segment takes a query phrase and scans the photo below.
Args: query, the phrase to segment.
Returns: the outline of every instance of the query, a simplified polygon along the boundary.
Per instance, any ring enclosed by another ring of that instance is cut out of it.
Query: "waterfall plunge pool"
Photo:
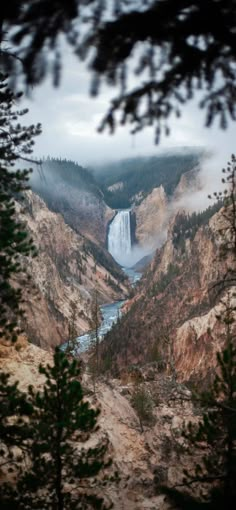
[[[122,267],[123,270],[127,275],[130,281],[131,286],[135,286],[142,275],[130,267],[126,267],[131,265],[132,251],[130,214],[131,210],[129,209],[118,211],[110,225],[108,237],[108,250],[115,259]],[[100,309],[102,317],[102,322],[99,328],[98,332],[100,340],[102,340],[106,333],[111,329],[113,324],[117,321],[118,315],[122,313],[121,309],[126,300],[123,300],[100,306]],[[78,348],[75,349],[74,354],[82,353],[88,349],[91,343],[91,339],[93,338],[93,331],[91,331],[82,335],[77,338],[78,344]],[[62,346],[62,349],[66,349],[67,343]]]

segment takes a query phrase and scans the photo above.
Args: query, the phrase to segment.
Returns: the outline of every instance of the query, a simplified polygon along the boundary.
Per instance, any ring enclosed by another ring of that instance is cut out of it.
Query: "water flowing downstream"
[[[98,333],[101,341],[105,335],[112,327],[113,323],[117,321],[118,317],[122,314],[122,307],[126,300],[121,300],[109,304],[103,305],[100,308],[101,313],[102,317],[102,322],[99,328]],[[93,331],[91,331],[82,335],[77,338],[78,344],[78,348],[76,348],[74,354],[82,353],[88,349],[91,344],[91,341],[93,337]],[[130,280],[131,286],[136,286],[135,285],[142,275],[131,269],[122,268],[127,274]],[[67,345],[67,342],[60,348],[65,349]]]
[[[101,341],[104,336],[112,327],[113,323],[117,321],[118,317],[122,314],[122,307],[126,300],[122,300],[113,303],[101,306],[100,309],[102,317],[102,322],[99,328],[98,333]],[[93,336],[93,332],[92,331],[78,337],[78,352],[82,352],[86,351],[91,343],[91,340]],[[141,274],[131,269],[127,269],[123,268],[130,280],[131,286],[135,286],[135,285],[141,277]]]
[[[134,286],[140,278],[141,274],[130,268],[132,248],[131,237],[130,209],[118,211],[109,228],[108,239],[108,250],[118,263],[122,266],[123,270],[128,276],[131,286]],[[117,321],[118,316],[122,314],[122,307],[126,300],[122,300],[110,304],[102,305],[100,309],[102,317],[102,322],[99,328],[98,332],[100,340],[102,340],[104,336],[112,327],[113,323]],[[93,337],[93,330],[78,337],[78,347],[75,353],[76,354],[86,351],[91,344],[91,341]],[[64,348],[67,346],[64,343]]]
[[[102,316],[102,322],[99,328],[98,333],[100,341],[104,336],[112,327],[113,323],[117,321],[120,309],[124,303],[124,300],[116,302],[106,305],[101,305],[100,309]],[[78,352],[83,352],[87,350],[91,344],[91,341],[93,337],[93,332],[91,331],[87,333],[78,337]]]

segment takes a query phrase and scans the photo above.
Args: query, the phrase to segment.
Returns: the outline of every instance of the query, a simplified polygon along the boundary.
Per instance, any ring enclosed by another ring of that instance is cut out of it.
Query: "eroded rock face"
[[[91,405],[101,409],[98,421],[99,428],[83,446],[88,447],[95,444],[99,438],[106,436],[109,442],[109,453],[112,458],[111,472],[116,470],[120,478],[118,486],[114,481],[109,481],[103,490],[103,496],[107,502],[113,503],[114,510],[155,510],[159,508],[166,510],[170,508],[168,502],[161,491],[159,486],[166,484],[174,485],[182,482],[183,468],[191,467],[192,457],[187,454],[184,440],[181,434],[184,422],[196,419],[190,399],[190,392],[185,388],[174,384],[171,378],[158,375],[154,365],[146,366],[142,375],[143,385],[152,399],[152,407],[153,418],[151,424],[144,426],[141,433],[139,420],[131,404],[131,398],[135,388],[134,382],[112,379],[107,382],[98,380],[96,386],[96,395],[91,394],[92,385],[89,376],[84,372],[82,383],[91,395],[85,399],[90,401]],[[45,380],[43,375],[38,373],[38,364],[52,364],[52,354],[43,350],[24,341],[15,346],[8,348],[8,354],[5,350],[3,358],[0,344],[0,358],[4,365],[4,369],[12,375],[12,380],[19,380],[19,386],[22,391],[27,391],[28,385],[32,385],[40,391]]]
[[[75,326],[78,335],[90,329],[91,306],[92,294],[96,288],[99,303],[107,303],[123,298],[128,290],[121,280],[122,274],[117,271],[117,275],[112,274],[93,256],[85,238],[72,230],[64,221],[61,215],[49,211],[44,202],[38,196],[31,192],[27,192],[24,213],[21,219],[26,222],[29,231],[38,250],[38,257],[26,261],[28,271],[31,276],[31,284],[36,290],[25,296],[26,323],[24,326],[28,336],[32,342],[46,348],[60,344],[68,338],[68,327],[71,314],[71,301],[77,303],[77,313]]]
[[[86,237],[99,244],[105,247],[106,237],[107,225],[114,215],[114,212],[105,204],[102,192],[88,172],[88,171],[70,162],[56,160],[44,162],[42,168],[43,176],[42,180],[38,177],[36,168],[30,183],[32,190],[36,192],[45,202],[51,211],[62,214],[65,221],[71,227],[79,234],[85,235]]]
[[[171,197],[167,197],[163,186],[154,188],[144,199],[142,194],[139,196],[134,197],[134,203],[137,203],[133,209],[136,219],[136,238],[139,244],[145,248],[150,247],[150,252],[162,245],[166,238],[167,232],[170,222],[174,220],[177,212],[183,211],[187,196],[196,191],[201,189],[202,185],[198,171],[198,166],[182,175],[178,184],[175,189],[174,193]],[[191,210],[191,200],[187,207]]]
[[[73,228],[77,233],[82,234],[94,241],[105,246],[107,226],[115,214],[104,202],[101,194],[97,195],[84,190],[73,189],[73,187],[58,183],[56,186],[56,192],[50,195],[50,209],[63,215],[65,222]],[[47,202],[47,195],[45,191],[45,198]]]
[[[169,213],[168,212],[168,201],[163,187],[161,186],[153,189],[151,193],[146,196],[139,205],[134,207],[134,210],[136,218],[136,238],[140,246],[145,248],[150,247],[150,252],[163,242],[166,230]]]
[[[191,378],[204,379],[216,364],[216,353],[223,344],[225,336],[222,326],[215,318],[219,301],[223,296],[216,284],[223,278],[231,264],[230,257],[223,260],[220,256],[222,241],[219,236],[219,231],[222,227],[222,215],[220,211],[212,217],[208,223],[201,226],[192,234],[192,238],[177,241],[174,235],[174,221],[169,230],[167,240],[163,247],[157,251],[155,256],[138,287],[137,293],[131,301],[126,304],[126,311],[119,325],[108,338],[110,350],[118,367],[123,367],[130,364],[157,360],[168,373],[172,373],[174,369],[179,380],[187,380]]]
[[[203,184],[200,177],[199,172],[199,166],[195,167],[191,170],[181,175],[181,177],[177,186],[174,193],[174,197],[176,200],[180,199],[188,193],[190,193],[194,191],[203,189]]]

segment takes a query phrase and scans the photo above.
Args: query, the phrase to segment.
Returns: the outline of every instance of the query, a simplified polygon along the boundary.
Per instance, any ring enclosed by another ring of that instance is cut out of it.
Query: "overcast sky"
[[[49,80],[32,91],[32,98],[24,100],[23,105],[28,107],[30,111],[25,119],[25,123],[42,123],[43,133],[36,141],[35,154],[40,157],[49,155],[59,157],[72,159],[85,166],[99,162],[141,155],[152,155],[167,149],[185,146],[200,146],[211,149],[214,154],[210,167],[219,170],[225,165],[232,152],[236,151],[235,142],[235,134],[236,124],[231,123],[227,130],[223,131],[216,126],[209,128],[204,128],[204,113],[198,109],[196,100],[183,109],[182,119],[174,119],[171,123],[171,136],[162,138],[158,146],[154,145],[154,131],[150,128],[135,136],[129,134],[130,127],[120,127],[113,136],[106,133],[99,134],[96,130],[103,115],[108,107],[110,98],[114,96],[115,91],[110,88],[103,87],[99,96],[95,99],[89,96],[90,75],[84,66],[68,53],[64,59],[62,80],[59,88],[55,89]]]

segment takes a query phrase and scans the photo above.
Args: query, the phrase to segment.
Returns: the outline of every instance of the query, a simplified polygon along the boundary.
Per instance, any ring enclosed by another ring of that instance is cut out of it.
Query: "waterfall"
[[[116,215],[114,219],[111,223],[109,228],[108,237],[108,250],[117,262],[122,265],[125,266],[129,265],[131,252],[131,235],[130,214],[130,210],[120,210]]]

